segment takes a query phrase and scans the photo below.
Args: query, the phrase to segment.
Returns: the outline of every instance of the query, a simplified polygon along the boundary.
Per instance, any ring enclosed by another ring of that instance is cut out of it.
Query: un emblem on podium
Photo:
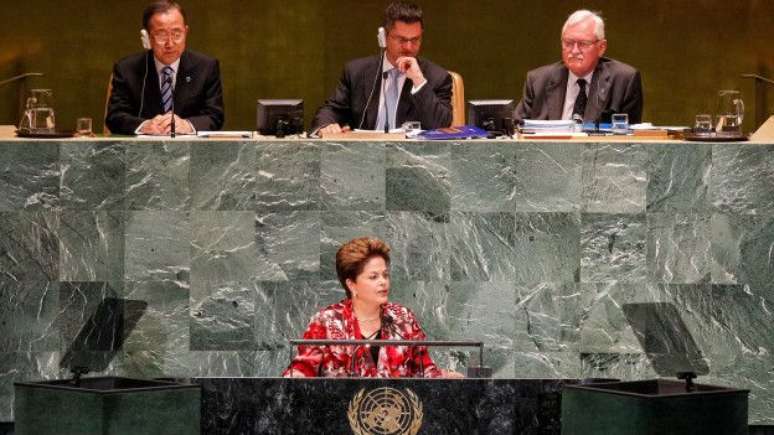
[[[423,409],[422,404],[415,393],[409,389],[401,391],[393,388],[385,387],[372,390],[366,394],[366,389],[361,389],[350,402],[347,415],[349,420],[351,429],[355,435],[416,435],[421,427],[423,418]]]

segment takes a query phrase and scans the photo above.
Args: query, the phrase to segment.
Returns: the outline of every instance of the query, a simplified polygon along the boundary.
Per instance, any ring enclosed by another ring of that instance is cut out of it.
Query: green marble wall
[[[637,380],[656,376],[622,311],[625,302],[673,302],[708,361],[711,373],[699,381],[750,389],[750,422],[774,424],[774,172],[774,145],[681,143],[422,142],[224,141],[11,141],[0,142],[0,420],[12,420],[13,382],[65,376],[58,363],[80,328],[106,296],[145,300],[149,306],[104,374],[131,376],[276,376],[288,363],[287,339],[299,336],[314,311],[345,296],[334,276],[334,254],[341,242],[367,233],[385,238],[393,247],[393,299],[414,309],[431,339],[484,339],[496,377],[615,377]],[[439,363],[460,368],[470,356],[454,349],[432,353]]]

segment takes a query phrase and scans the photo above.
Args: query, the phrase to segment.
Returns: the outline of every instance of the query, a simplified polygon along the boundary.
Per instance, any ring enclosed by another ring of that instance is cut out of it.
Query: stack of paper
[[[523,132],[540,133],[570,133],[574,131],[575,127],[575,122],[571,120],[534,120],[524,119]]]

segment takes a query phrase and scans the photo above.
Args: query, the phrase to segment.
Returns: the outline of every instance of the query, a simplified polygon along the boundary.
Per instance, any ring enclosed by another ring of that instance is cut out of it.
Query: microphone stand
[[[171,76],[169,79],[170,83],[171,95],[171,121],[170,125],[171,129],[170,133],[170,137],[174,139],[176,137],[175,116],[175,90],[171,83],[172,81]]]
[[[382,89],[383,105],[385,113],[384,133],[387,134],[389,133],[389,108],[386,99],[387,99],[385,83],[389,75],[386,71],[382,73]]]

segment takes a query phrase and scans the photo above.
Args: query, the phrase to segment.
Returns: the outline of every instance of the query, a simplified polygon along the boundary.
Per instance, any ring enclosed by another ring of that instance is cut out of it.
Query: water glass
[[[713,131],[712,116],[708,114],[699,114],[695,118],[694,132],[707,133]]]
[[[614,134],[624,135],[629,133],[629,123],[628,114],[624,113],[618,113],[612,115],[611,121],[611,129]]]
[[[418,121],[405,121],[401,127],[404,131],[407,137],[412,137],[418,135],[421,131],[421,123]]]
[[[84,137],[93,137],[92,126],[92,119],[87,117],[78,118],[76,122],[76,135]]]

